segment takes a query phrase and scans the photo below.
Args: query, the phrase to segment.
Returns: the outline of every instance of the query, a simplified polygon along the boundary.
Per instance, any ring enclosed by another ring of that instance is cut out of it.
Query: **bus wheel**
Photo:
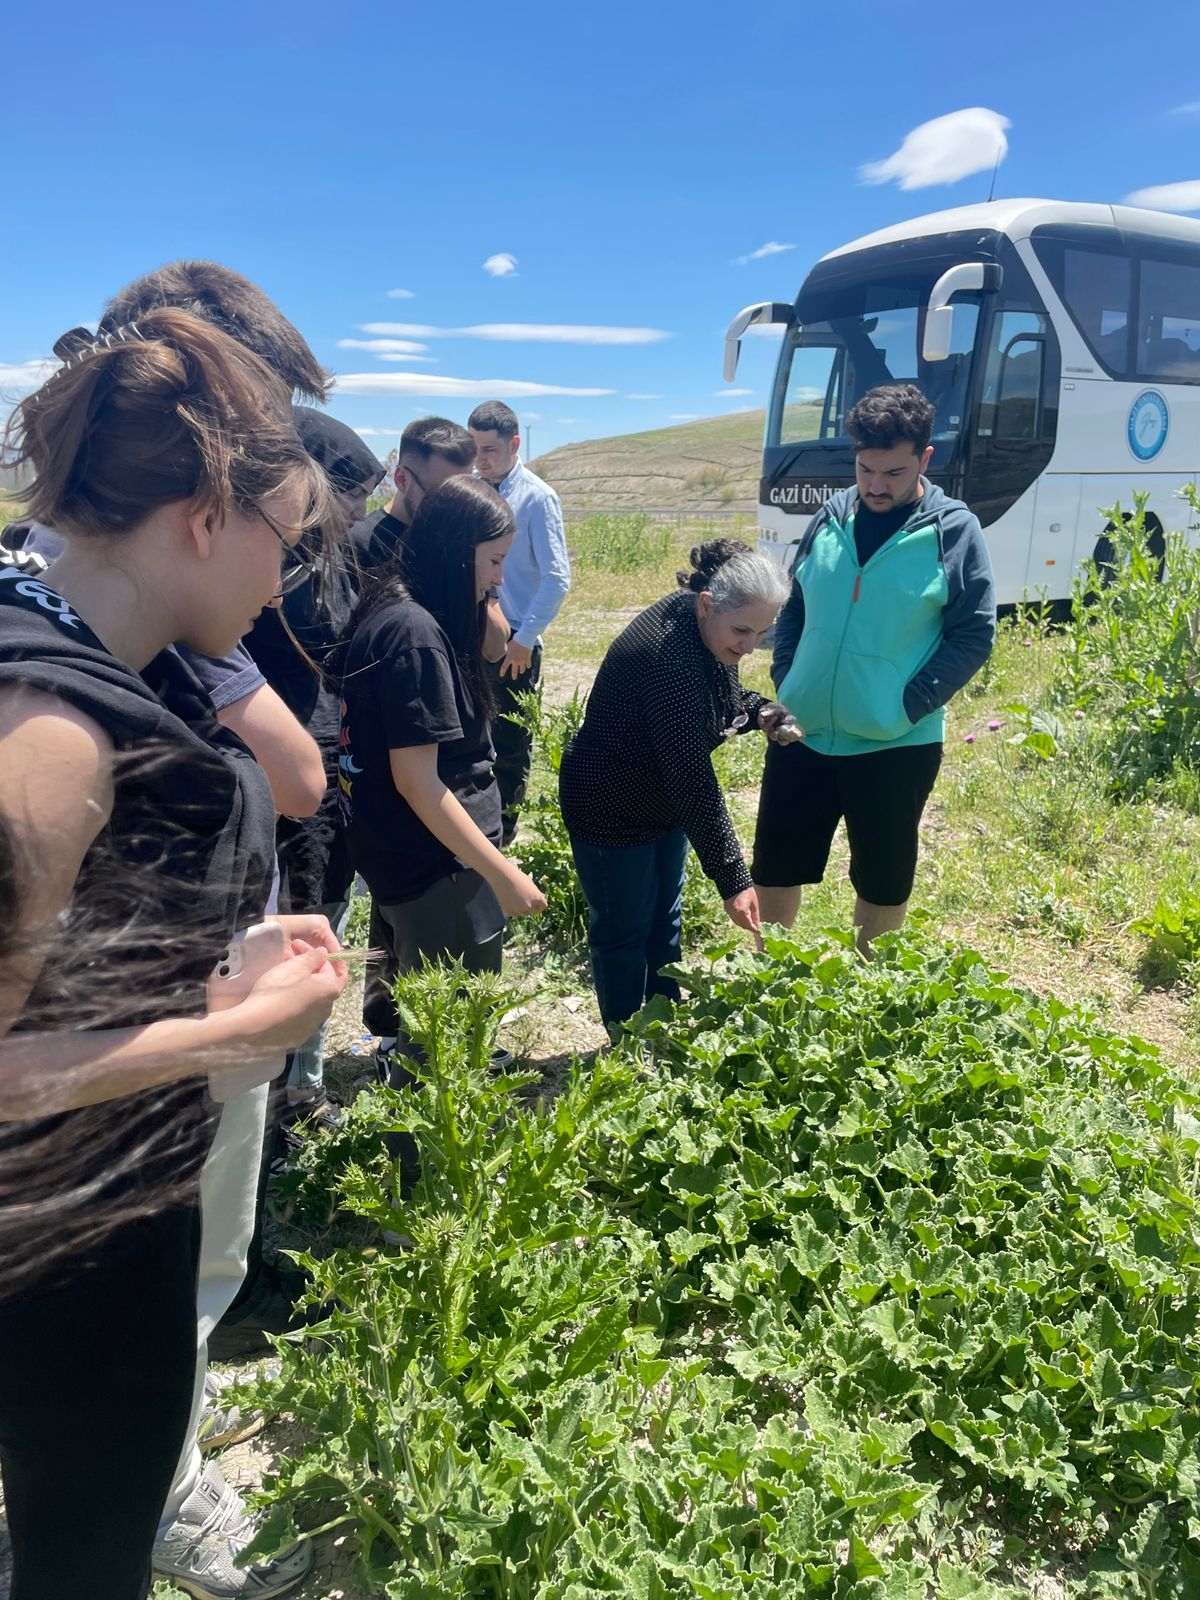
[[[1093,560],[1099,575],[1101,588],[1107,588],[1113,580],[1116,553],[1111,536],[1116,529],[1111,520],[1098,540],[1093,552]],[[1158,580],[1162,581],[1165,571],[1165,534],[1157,514],[1148,513],[1145,518],[1146,549],[1156,563]]]

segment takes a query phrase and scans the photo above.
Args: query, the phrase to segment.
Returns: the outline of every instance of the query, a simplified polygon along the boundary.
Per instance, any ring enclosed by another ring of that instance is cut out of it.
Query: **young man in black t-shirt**
[[[387,510],[374,513],[356,524],[350,531],[350,541],[361,571],[372,574],[396,562],[408,527],[424,498],[449,478],[472,472],[477,448],[469,432],[446,418],[430,416],[409,423],[402,435],[394,474],[395,492]]]
[[[844,426],[855,442],[856,487],[837,493],[813,519],[799,544],[791,597],[779,617],[771,671],[780,699],[806,732],[803,743],[768,749],[759,806],[752,869],[764,921],[793,924],[803,885],[822,881],[837,823],[845,818],[860,948],[865,952],[875,936],[902,926],[917,864],[919,823],[941,762],[946,703],[988,659],[995,634],[995,600],[989,556],[977,518],[924,477],[932,457],[933,407],[915,386],[904,383],[872,389],[851,411]]]

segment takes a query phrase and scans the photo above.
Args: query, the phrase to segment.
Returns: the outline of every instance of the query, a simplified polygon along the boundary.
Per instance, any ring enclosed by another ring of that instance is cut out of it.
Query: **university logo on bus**
[[[789,512],[814,512],[824,505],[836,493],[847,485],[834,483],[818,483],[792,480],[773,483],[766,487],[765,502]]]
[[[1127,440],[1132,454],[1140,461],[1150,461],[1160,452],[1166,440],[1169,426],[1169,416],[1167,404],[1163,396],[1156,390],[1148,389],[1139,394],[1132,404],[1127,423]]]

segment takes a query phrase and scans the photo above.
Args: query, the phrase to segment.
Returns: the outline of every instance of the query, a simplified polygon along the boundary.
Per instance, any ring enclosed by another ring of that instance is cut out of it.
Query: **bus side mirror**
[[[795,309],[790,303],[764,302],[743,309],[732,321],[725,336],[724,355],[724,380],[731,383],[735,378],[740,352],[742,336],[751,325],[793,324],[795,317]]]
[[[949,268],[934,284],[927,304],[922,345],[922,359],[927,362],[946,360],[951,353],[953,318],[953,308],[950,303],[954,294],[962,292],[996,291],[1002,280],[1002,269],[996,263],[964,262]]]

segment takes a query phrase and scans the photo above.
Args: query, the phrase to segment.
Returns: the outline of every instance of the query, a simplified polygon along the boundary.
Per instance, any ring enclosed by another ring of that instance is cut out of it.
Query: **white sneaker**
[[[235,1374],[218,1374],[210,1368],[206,1371],[204,1400],[198,1426],[198,1441],[201,1452],[206,1453],[249,1438],[261,1430],[267,1420],[260,1410],[244,1411],[236,1405],[224,1403],[225,1391],[241,1380]],[[278,1363],[260,1364],[259,1375],[269,1379],[277,1378],[280,1368]]]
[[[258,1531],[254,1519],[214,1462],[207,1463],[199,1483],[182,1506],[176,1519],[154,1543],[152,1562],[154,1577],[166,1579],[197,1600],[267,1600],[289,1592],[308,1575],[315,1559],[311,1543],[302,1540],[271,1561],[242,1568],[236,1560]]]

